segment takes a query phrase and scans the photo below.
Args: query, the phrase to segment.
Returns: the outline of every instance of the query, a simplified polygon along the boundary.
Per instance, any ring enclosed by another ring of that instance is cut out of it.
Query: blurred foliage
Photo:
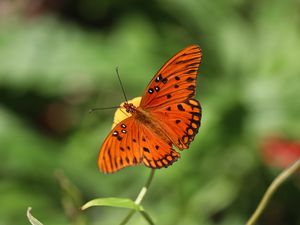
[[[239,0],[219,1],[197,0],[115,1],[53,0],[1,0],[0,5],[0,157],[2,162],[0,166],[0,224],[26,224],[26,210],[28,206],[33,207],[35,216],[46,224],[76,224],[69,215],[63,202],[69,194],[56,180],[54,173],[58,168],[76,186],[85,202],[93,198],[114,196],[134,198],[147,177],[149,169],[143,166],[128,168],[109,176],[99,173],[97,167],[98,149],[111,127],[114,111],[104,111],[88,115],[88,109],[97,106],[119,105],[123,98],[115,72],[115,67],[119,66],[122,79],[128,96],[132,98],[141,95],[148,82],[164,62],[179,50],[190,44],[199,44],[203,52],[203,62],[200,69],[197,97],[203,105],[203,120],[200,132],[188,151],[183,152],[181,159],[168,169],[158,171],[144,203],[149,212],[159,224],[197,224],[208,225],[217,224],[228,225],[243,224],[253,211],[267,186],[279,171],[267,166],[261,157],[261,143],[267,137],[273,135],[299,139],[300,123],[300,105],[297,99],[300,93],[300,4],[298,0],[267,0],[261,1]],[[300,224],[299,207],[300,197],[299,193],[300,183],[298,176],[277,193],[261,219],[261,224]],[[81,224],[117,224],[127,213],[125,209],[96,208],[81,212]],[[143,219],[136,215],[130,224],[145,224]]]

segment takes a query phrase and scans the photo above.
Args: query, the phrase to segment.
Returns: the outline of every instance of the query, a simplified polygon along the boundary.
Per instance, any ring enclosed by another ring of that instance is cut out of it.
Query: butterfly
[[[194,98],[196,89],[196,78],[202,55],[200,47],[196,45],[192,45],[185,48],[168,60],[152,79],[145,90],[142,96],[133,100],[122,103],[119,109],[125,114],[124,118],[118,120],[101,146],[98,158],[98,168],[104,173],[113,173],[125,167],[137,165],[142,163],[146,166],[155,169],[171,166],[181,155],[172,147],[174,146],[180,150],[187,149],[197,133],[201,123],[202,110],[199,102]]]

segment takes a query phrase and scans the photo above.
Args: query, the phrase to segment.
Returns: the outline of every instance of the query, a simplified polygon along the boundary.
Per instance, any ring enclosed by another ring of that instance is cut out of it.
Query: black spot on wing
[[[155,82],[157,82],[161,81],[162,77],[162,75],[160,74],[156,77]]]
[[[153,94],[154,92],[153,88],[149,88],[148,91],[149,94]]]
[[[195,85],[189,85],[187,88],[187,90],[190,90],[194,91],[196,87]]]
[[[185,110],[182,105],[183,104],[178,104],[177,106],[178,110],[182,111],[186,111]]]
[[[143,151],[150,153],[150,150],[148,149],[149,148],[143,147]]]
[[[193,82],[195,79],[191,77],[189,77],[185,80],[188,82]]]
[[[163,78],[162,81],[163,84],[165,84],[169,81],[168,80],[167,78]]]
[[[122,139],[122,137],[121,136],[117,136],[118,141],[121,141]]]
[[[184,60],[180,60],[174,63],[179,64],[187,63],[192,61],[199,60],[199,57],[196,57],[192,58]]]

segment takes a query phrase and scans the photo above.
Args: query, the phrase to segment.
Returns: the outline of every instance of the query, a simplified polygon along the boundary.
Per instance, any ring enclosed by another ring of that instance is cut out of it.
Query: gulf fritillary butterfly
[[[129,101],[121,104],[119,110],[125,109],[127,115],[116,124],[105,140],[101,147],[98,159],[98,165],[100,170],[105,173],[113,173],[125,167],[136,165],[142,163],[146,166],[155,169],[169,166],[179,158],[180,154],[172,148],[173,145],[180,150],[187,149],[197,133],[201,123],[201,107],[199,102],[194,98],[196,87],[196,78],[201,58],[201,48],[196,45],[192,45],[182,50],[171,58],[156,74],[152,79],[145,90],[142,97],[134,100],[134,102]]]

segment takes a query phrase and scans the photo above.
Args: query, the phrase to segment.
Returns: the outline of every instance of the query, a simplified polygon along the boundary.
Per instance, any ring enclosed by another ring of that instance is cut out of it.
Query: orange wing
[[[164,140],[148,128],[146,126],[142,125],[140,130],[142,135],[142,140],[141,138],[140,146],[143,152],[143,163],[148,167],[155,169],[165,167],[167,167],[177,160],[180,156],[180,154],[175,151],[172,147],[172,143],[168,140]]]
[[[98,158],[98,166],[101,171],[105,173],[111,173],[119,170],[124,167],[138,164],[142,162],[142,152],[140,151],[139,142],[140,137],[139,130],[139,124],[132,118],[134,117],[129,117],[118,124],[114,127],[105,140],[101,147],[100,152]]]
[[[172,141],[174,145],[181,150],[188,148],[190,143],[193,141],[195,136],[198,132],[201,122],[202,112],[200,104],[196,99],[189,99],[182,103],[175,103],[162,107],[155,108],[151,109],[150,113],[152,117],[156,119],[156,121]]]
[[[199,46],[193,45],[184,49],[171,58],[158,72],[151,81],[144,93],[144,95],[141,101],[141,107],[149,113],[152,117],[160,126],[176,147],[180,149],[186,149],[193,140],[201,124],[201,120],[202,112],[200,104],[197,100],[193,99],[195,95],[196,85],[196,79],[197,73],[201,59],[201,51]]]
[[[172,164],[179,157],[179,153],[172,149],[172,143],[166,141],[149,130],[146,126],[134,119],[134,115],[122,121],[117,125],[113,129],[108,136],[101,147],[98,159],[98,165],[100,170],[105,173],[110,173],[115,172],[125,167],[139,164],[142,162],[147,166],[151,168],[157,168],[166,167]]]
[[[198,45],[193,45],[184,49],[171,58],[157,73],[150,82],[144,92],[141,102],[140,106],[144,109],[148,109],[166,106],[171,104],[183,102],[186,100],[195,96],[196,82],[196,77],[199,66],[201,59],[201,51]]]

